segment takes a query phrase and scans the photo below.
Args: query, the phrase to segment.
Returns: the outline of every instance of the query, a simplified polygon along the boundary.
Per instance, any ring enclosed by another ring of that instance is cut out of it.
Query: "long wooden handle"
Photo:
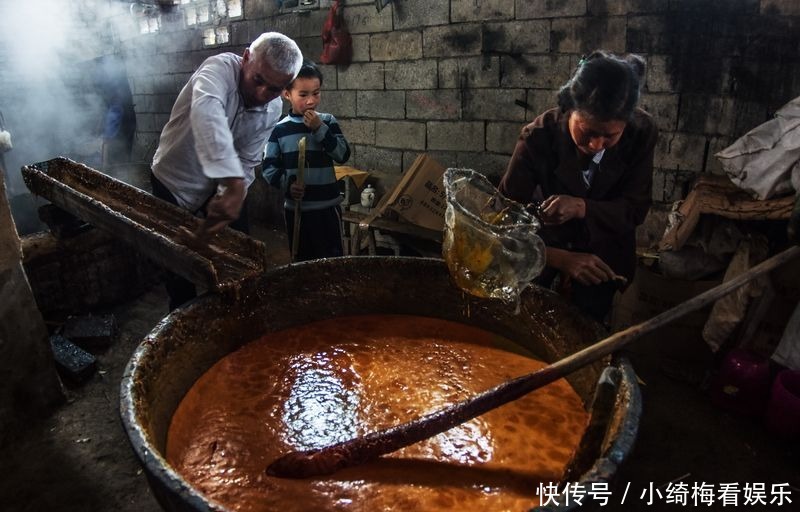
[[[614,334],[586,348],[537,371],[506,382],[476,396],[407,423],[329,446],[321,449],[291,452],[275,460],[267,469],[268,474],[281,477],[300,478],[329,474],[343,468],[359,464],[431,437],[525,395],[617,350],[634,340],[663,326],[672,321],[712,303],[746,283],[774,269],[800,254],[800,247],[793,246],[739,275],[646,321]]]
[[[302,200],[297,200],[295,203],[293,228],[293,232],[291,256],[291,260],[295,262],[299,247],[301,216],[302,212],[301,207]],[[306,137],[302,137],[298,143],[298,161],[297,178],[296,183],[304,186],[305,151],[306,147]]]

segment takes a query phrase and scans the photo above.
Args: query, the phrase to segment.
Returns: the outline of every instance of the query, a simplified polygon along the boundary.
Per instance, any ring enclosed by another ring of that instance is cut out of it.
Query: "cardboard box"
[[[440,231],[444,228],[444,213],[446,209],[446,194],[443,182],[444,166],[425,154],[420,154],[406,172],[398,184],[378,206],[380,216],[392,212],[402,220],[428,229]]]

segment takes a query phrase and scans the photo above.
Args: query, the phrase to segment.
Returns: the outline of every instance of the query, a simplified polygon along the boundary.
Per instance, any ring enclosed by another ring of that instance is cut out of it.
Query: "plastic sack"
[[[738,186],[758,199],[763,200],[778,196],[786,195],[797,189],[800,178],[800,96],[789,102],[776,112],[774,118],[753,129],[738,139],[730,146],[715,154],[729,178]]]
[[[536,233],[540,227],[539,221],[522,205],[502,196],[486,177],[470,169],[450,169],[445,170],[444,180],[447,202],[443,243],[443,255],[452,276],[459,287],[474,296],[497,298],[519,306],[519,295],[541,272],[545,264],[545,244]]]
[[[339,0],[335,0],[332,4],[322,30],[323,50],[319,61],[324,64],[349,64],[352,59],[352,38],[344,23],[343,17]]]

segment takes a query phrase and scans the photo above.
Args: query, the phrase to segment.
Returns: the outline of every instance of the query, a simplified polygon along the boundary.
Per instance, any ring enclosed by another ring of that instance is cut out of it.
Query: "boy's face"
[[[319,103],[321,95],[320,91],[321,87],[319,78],[297,77],[289,88],[284,91],[284,98],[290,102],[293,113],[302,115],[308,110],[316,110]]]

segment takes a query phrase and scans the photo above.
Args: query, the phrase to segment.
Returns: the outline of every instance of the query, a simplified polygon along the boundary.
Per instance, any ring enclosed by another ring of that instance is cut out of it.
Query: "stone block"
[[[552,24],[550,36],[550,48],[553,53],[588,53],[598,48],[602,48],[611,52],[622,53],[626,51],[626,19],[622,17],[615,17],[602,16],[598,17],[562,18],[552,20]]]
[[[492,52],[516,54],[529,53],[547,53],[550,49],[550,20],[527,20],[498,23],[483,23],[482,43],[484,52]]]
[[[370,61],[370,35],[367,34],[352,35],[352,45],[353,49],[352,62],[366,62]],[[320,43],[321,45],[321,38]]]
[[[422,58],[422,31],[414,30],[416,31],[391,32],[378,34],[370,36],[369,43],[369,49],[371,60],[376,61],[407,60]]]
[[[652,55],[647,59],[646,82],[646,89],[650,92],[666,92],[668,93],[677,92],[673,85],[673,81],[670,71],[671,67],[669,63],[669,56],[663,55]]]
[[[398,30],[428,26],[447,24],[450,20],[450,1],[412,0],[403,0],[401,8],[392,9],[394,30]],[[385,9],[381,12],[385,12],[389,9]]]
[[[651,15],[631,15],[627,17],[626,46],[627,52],[651,54],[658,53],[669,53],[673,50],[672,46],[672,37],[669,37],[669,29],[665,16]]]
[[[355,89],[359,90],[370,89],[384,89],[384,63],[353,63],[348,66],[338,70],[338,89]]]
[[[405,116],[405,91],[357,91],[356,100],[356,111],[358,117],[393,119],[403,119]]]
[[[402,173],[402,151],[393,149],[387,149],[370,146],[359,145],[355,147],[355,161],[349,165],[359,169],[369,171],[380,171],[398,174]]]
[[[577,16],[582,16],[586,14],[587,9],[586,0],[516,0],[515,9],[517,19],[544,18],[555,18]]]
[[[607,0],[588,0],[587,3],[589,14],[594,16],[599,15],[626,15],[648,13],[656,13],[666,11],[670,0],[615,0],[610,2]]]
[[[375,120],[351,119],[338,119],[342,131],[348,141],[351,145],[356,144],[374,145],[376,140],[375,135]]]
[[[474,21],[499,20],[510,20],[514,18],[514,0],[483,0],[479,1],[471,0],[450,0],[450,23]]]
[[[737,138],[743,135],[752,129],[765,122],[771,118],[771,114],[763,103],[752,101],[737,100],[733,106],[734,124],[733,131],[730,135]]]
[[[322,52],[322,39],[318,36],[310,37],[296,38],[295,40],[303,55],[307,59],[309,59],[319,64],[319,59]]]
[[[321,96],[321,103],[320,110],[331,113],[338,118],[349,118],[356,117],[356,92],[350,90],[346,91],[332,90],[327,90],[324,86]],[[324,82],[327,84],[327,80]]]
[[[376,122],[375,127],[375,144],[380,147],[384,147],[417,150],[424,150],[426,146],[426,127],[424,122],[402,121],[397,120],[385,121],[381,120]]]
[[[86,382],[94,373],[96,369],[96,358],[64,337],[56,334],[57,335],[51,335],[49,339],[56,367],[60,376],[68,382],[72,384],[80,384]]]
[[[437,89],[433,90],[420,90],[408,91],[406,94],[406,117],[409,119],[425,119],[450,120],[459,119],[461,114],[461,90],[457,89]]]
[[[403,169],[408,170],[416,158],[423,153],[427,155],[446,168],[454,167],[458,167],[458,153],[453,151],[430,151],[419,152],[413,151],[404,151],[403,156]]]
[[[323,89],[334,89],[338,88],[338,70],[336,65],[328,65],[317,63],[318,67],[320,71],[323,75]]]
[[[517,122],[488,122],[486,126],[486,152],[498,153],[506,155],[511,155],[525,123]]]
[[[447,25],[425,28],[423,32],[423,52],[425,57],[452,57],[457,56],[480,55],[482,48],[482,25],[474,22],[469,24]]]
[[[133,75],[130,80],[132,87],[132,92],[135,96],[148,94],[152,94],[154,90],[153,80],[153,76],[149,76]]]
[[[678,94],[664,93],[643,93],[640,99],[639,106],[652,115],[655,122],[661,133],[672,132],[677,129],[678,118],[679,100],[680,96]]]
[[[234,45],[243,45],[248,46],[252,42],[251,31],[251,25],[246,21],[237,21],[230,24],[230,43]]]
[[[106,348],[112,344],[116,337],[118,329],[116,319],[113,315],[109,314],[99,315],[90,315],[70,316],[64,324],[61,334],[68,339],[82,348],[89,350]]]
[[[484,87],[497,87],[500,83],[500,58],[496,56],[483,56],[481,57],[470,57],[459,59],[443,59],[439,61],[439,88],[448,89],[479,88]]]
[[[482,152],[473,153],[469,152],[458,152],[458,167],[465,168],[470,168],[479,172],[485,176],[496,186],[497,186],[504,173],[509,161],[509,156]]]
[[[659,168],[686,171],[701,172],[705,158],[707,140],[705,136],[676,132],[674,133],[665,133],[660,136],[654,153],[654,166]]]
[[[373,2],[362,6],[346,6],[344,10],[344,17],[347,27],[351,34],[371,34],[379,32],[388,32],[393,30],[393,28],[400,28],[392,25],[392,9],[384,9],[378,13]]]
[[[433,59],[422,59],[424,60],[404,61],[391,61],[385,63],[385,79],[386,89],[403,89],[407,90],[422,89],[431,89],[437,87],[437,61]]]
[[[484,123],[479,121],[475,122],[455,121],[429,121],[427,124],[428,142],[428,148],[434,150],[473,151],[483,151],[485,144],[485,136]]]
[[[523,56],[502,56],[501,61],[501,87],[508,87],[557,89],[570,78],[572,69],[569,56],[563,55],[525,55]]]
[[[681,95],[678,124],[678,131],[697,134],[714,135],[722,134],[730,135],[733,131],[735,121],[733,112],[734,100],[730,98],[697,94],[685,94]]]
[[[705,172],[720,175],[724,175],[725,173],[719,160],[715,155],[729,146],[736,140],[731,137],[719,136],[721,137],[712,137],[710,140],[709,149],[706,157],[705,166]]]
[[[176,98],[176,94],[161,94],[155,96],[155,112],[165,113],[165,114],[169,115],[175,102]]]
[[[525,89],[463,89],[462,94],[462,112],[464,120],[515,120],[524,121],[525,112],[515,104],[515,100],[525,101],[526,93]]]
[[[309,11],[307,14],[300,15],[293,13],[279,15],[272,18],[269,30],[280,32],[294,38],[296,38],[320,36],[321,28],[328,13],[322,10]],[[349,9],[344,9],[345,17],[347,20],[347,13]]]
[[[527,101],[528,107],[526,110],[525,119],[529,122],[535,119],[540,114],[545,111],[557,106],[557,90],[547,89],[529,89],[527,92]]]
[[[671,169],[665,169],[655,168],[653,176],[653,200],[658,203],[663,203],[670,204],[685,199],[690,189],[691,185],[697,174],[696,172],[688,171],[679,171]]]

